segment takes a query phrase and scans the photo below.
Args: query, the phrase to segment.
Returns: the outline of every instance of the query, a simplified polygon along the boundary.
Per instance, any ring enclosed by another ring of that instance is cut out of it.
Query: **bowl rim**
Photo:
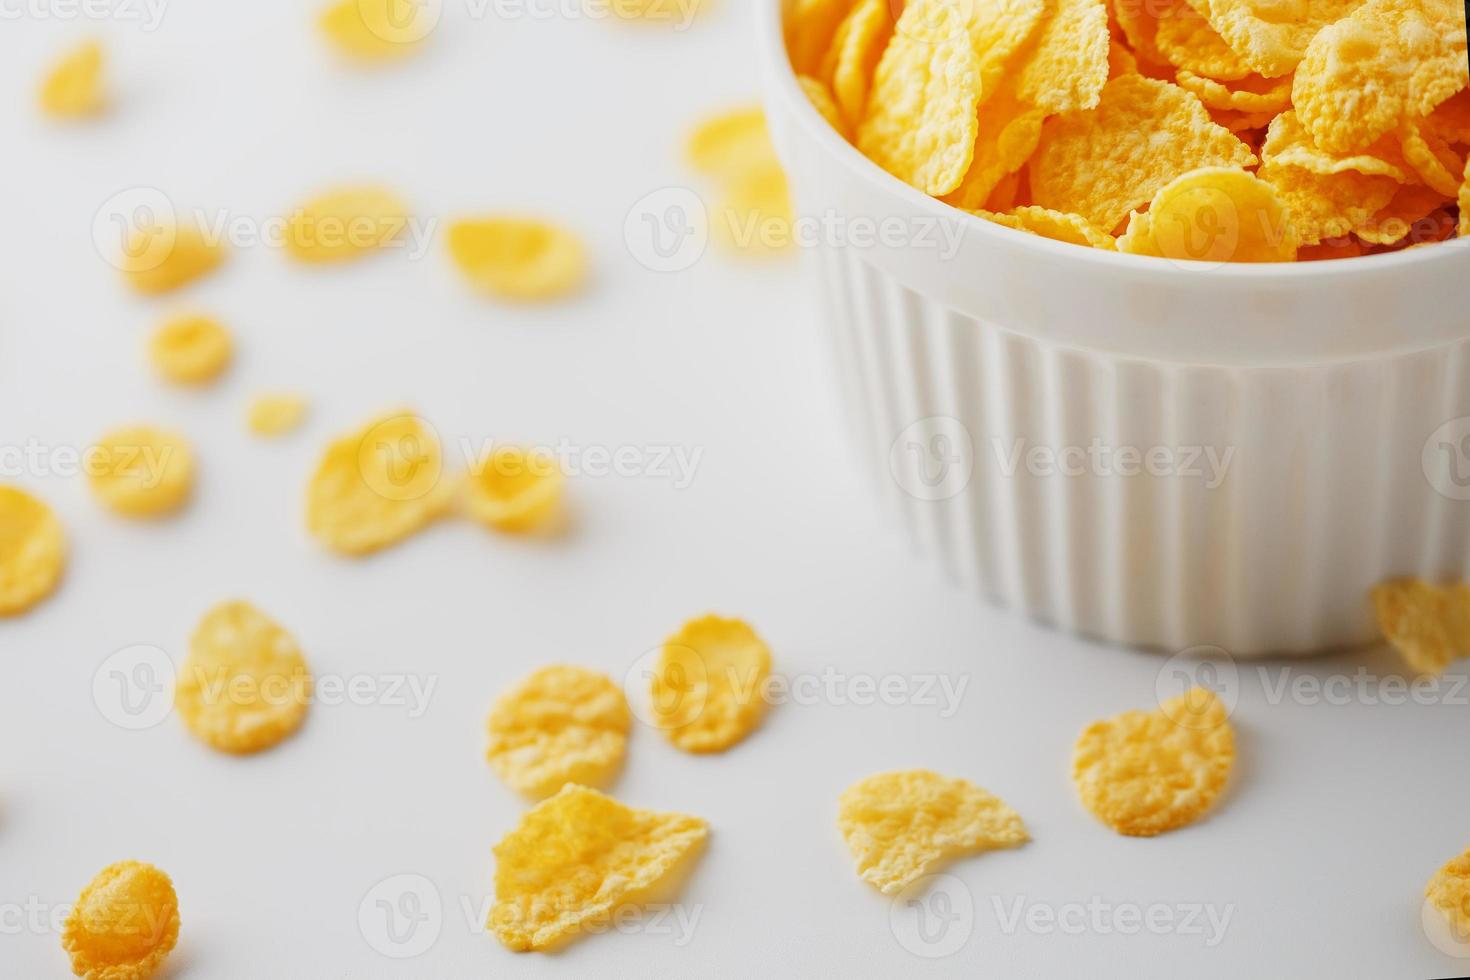
[[[762,0],[757,7],[757,33],[768,81],[767,92],[778,92],[804,133],[831,154],[855,177],[880,192],[941,221],[962,221],[967,234],[976,233],[1051,262],[1094,266],[1095,270],[1141,273],[1167,270],[1177,278],[1208,277],[1217,284],[1222,277],[1239,280],[1245,285],[1279,286],[1295,281],[1312,281],[1314,285],[1369,273],[1384,273],[1399,267],[1441,265],[1465,261],[1456,254],[1470,246],[1470,237],[1453,238],[1436,244],[1442,247],[1412,247],[1395,252],[1307,262],[1255,263],[1212,262],[1133,255],[1057,241],[1003,226],[947,204],[915,188],[881,168],[836,131],[813,106],[800,87],[786,47],[785,10],[795,0]]]

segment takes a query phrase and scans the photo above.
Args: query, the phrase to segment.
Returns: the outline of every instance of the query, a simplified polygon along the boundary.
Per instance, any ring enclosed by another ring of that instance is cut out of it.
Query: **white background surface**
[[[396,69],[358,72],[333,63],[298,2],[175,0],[158,30],[29,14],[0,25],[4,232],[0,237],[0,444],[80,448],[113,424],[145,419],[179,427],[195,440],[202,472],[194,505],[176,521],[139,527],[103,515],[80,480],[30,471],[15,480],[49,500],[68,526],[74,551],[62,591],[30,616],[0,624],[0,975],[65,976],[58,935],[31,920],[71,901],[96,870],[123,857],[154,861],[175,878],[184,925],[171,976],[195,978],[862,975],[1229,977],[1246,974],[1428,978],[1467,971],[1424,938],[1418,897],[1431,872],[1470,842],[1466,690],[1441,686],[1435,704],[1382,704],[1376,680],[1340,704],[1274,693],[1299,679],[1395,673],[1385,651],[1241,668],[1235,786],[1210,820],[1154,841],[1117,838],[1079,807],[1067,772],[1072,740],[1088,720],[1152,703],[1161,657],[1097,647],[1021,621],[949,587],[881,514],[843,438],[797,262],[753,263],[714,253],[678,276],[644,270],[623,243],[623,217],[647,191],[689,182],[677,159],[682,130],[706,111],[756,96],[747,9],[730,0],[686,33],[570,17],[477,20],[452,0],[427,52]],[[933,704],[855,705],[838,696],[776,706],[759,733],[724,757],[688,758],[640,726],[614,794],[635,805],[699,813],[712,823],[711,844],[679,898],[692,935],[663,922],[630,934],[590,936],[557,956],[511,955],[479,927],[493,869],[490,849],[525,809],[484,764],[482,720],[494,695],[538,664],[569,660],[621,676],[685,618],[711,609],[748,617],[769,641],[784,675],[965,684],[956,713]],[[92,246],[92,217],[115,192],[155,186],[177,203],[262,221],[324,186],[358,177],[399,187],[422,218],[486,209],[544,211],[579,228],[596,254],[597,283],[581,300],[545,309],[506,308],[470,294],[435,243],[423,259],[388,253],[348,269],[302,270],[268,247],[239,248],[223,272],[165,302],[133,298]],[[690,487],[657,476],[574,480],[572,533],[553,541],[517,541],[451,522],[366,562],[326,555],[302,529],[302,486],[325,439],[397,404],[420,408],[453,450],[461,439],[676,448],[703,454]],[[182,658],[186,636],[207,606],[235,595],[257,602],[298,636],[316,674],[436,684],[421,717],[400,705],[317,705],[300,734],[258,758],[228,759],[193,741],[174,717],[141,732],[114,726],[93,699],[93,676],[113,651],[144,642]],[[1025,815],[1034,843],[954,864],[941,888],[971,899],[973,913],[950,921],[951,957],[932,959],[888,901],[856,878],[833,824],[837,794],[861,775],[925,766],[989,787]],[[149,328],[180,303],[216,312],[237,331],[240,359],[225,382],[201,393],[166,390],[150,377],[141,352]],[[91,31],[109,41],[118,108],[98,125],[49,125],[33,111],[34,80],[62,46]],[[444,905],[432,947],[414,959],[388,959],[359,930],[359,906],[378,883],[401,873],[427,878]],[[1230,919],[1224,934],[1123,935],[1113,922],[1006,928],[1017,901],[1035,917],[1090,903],[1117,910],[1208,906]],[[253,442],[242,430],[248,396],[271,387],[303,390],[314,402],[309,426],[281,443]]]

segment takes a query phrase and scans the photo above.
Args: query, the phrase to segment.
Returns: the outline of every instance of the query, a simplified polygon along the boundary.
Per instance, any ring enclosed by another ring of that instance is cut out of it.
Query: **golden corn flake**
[[[154,332],[149,345],[149,356],[155,371],[166,380],[181,384],[199,385],[215,380],[228,366],[233,356],[233,344],[230,332],[212,318],[200,315],[183,315],[165,322]]]
[[[1069,110],[1090,109],[1097,105],[1108,77],[1110,40],[1106,8],[1101,0],[1057,0],[1054,6],[1049,4],[1050,16],[1045,19],[1028,51],[1022,54],[1023,62],[1015,85],[1020,100],[1049,114]]]
[[[355,187],[328,192],[305,202],[287,217],[285,240],[287,254],[299,262],[311,264],[336,263],[358,259],[393,242],[402,234],[408,223],[408,209],[397,196],[385,189],[369,187]]]
[[[687,138],[685,156],[690,166],[701,174],[723,180],[737,178],[753,171],[775,165],[777,158],[770,139],[764,114],[758,106],[727,111],[701,122]]]
[[[1231,168],[1205,168],[1181,176],[1157,192],[1147,213],[1132,215],[1128,231],[1118,242],[1119,249],[1132,254],[1149,255],[1172,259],[1214,262],[1283,262],[1295,259],[1299,243],[1296,230],[1273,185],[1245,171]]]
[[[1416,184],[1407,184],[1399,187],[1387,205],[1373,216],[1372,220],[1355,229],[1354,234],[1363,241],[1378,245],[1390,245],[1400,242],[1410,235],[1415,225],[1427,218],[1446,203],[1444,196],[1429,188]]]
[[[324,36],[337,51],[348,58],[365,63],[394,60],[416,52],[433,26],[423,5],[415,0],[339,0],[320,14],[318,25]]]
[[[1186,70],[1221,81],[1241,80],[1251,74],[1253,68],[1232,49],[1203,16],[1187,3],[1178,0],[1158,19],[1157,45],[1169,63],[1182,70]]]
[[[211,747],[227,753],[249,754],[273,747],[297,729],[306,716],[311,694],[312,678],[296,641],[279,625],[246,601],[220,603],[206,614],[191,637],[188,654],[179,669],[175,692],[175,707],[188,730]]]
[[[990,221],[1057,241],[1109,250],[1116,248],[1117,243],[1113,236],[1091,225],[1079,215],[1062,213],[1035,206],[1013,208],[1004,214],[981,210],[976,213]]]
[[[1398,130],[1404,157],[1424,184],[1448,198],[1456,198],[1461,184],[1465,162],[1434,133],[1426,134],[1420,123],[1413,121],[1405,121]]]
[[[161,224],[135,227],[131,233],[119,262],[125,279],[137,292],[147,295],[161,294],[178,289],[215,270],[224,260],[226,252],[222,242],[208,238],[194,225]]]
[[[856,863],[857,874],[886,894],[897,894],[946,859],[962,854],[1018,846],[1030,839],[1021,817],[1000,799],[962,779],[950,778],[925,770],[880,773],[866,778],[848,788],[839,799],[838,827]]]
[[[60,522],[46,504],[16,487],[0,484],[0,617],[17,615],[30,609],[54,591],[62,576],[66,557],[66,541]]]
[[[105,867],[83,890],[66,918],[62,934],[62,945],[70,957],[74,975],[92,980],[146,980],[156,974],[176,944],[180,926],[177,897],[170,876],[148,863],[124,860]]]
[[[824,81],[808,76],[798,76],[797,80],[808,100],[828,124],[836,131],[846,137],[848,129],[846,121],[841,112],[830,89]]]
[[[1124,36],[1135,60],[1135,72],[1116,72],[1113,77],[1119,74],[1137,73],[1137,61],[1142,60],[1158,65],[1167,64],[1167,60],[1157,43],[1160,13],[1169,11],[1179,0],[1111,0],[1109,8]]]
[[[694,753],[722,752],[739,742],[757,727],[765,710],[765,686],[771,670],[771,655],[767,646],[746,622],[711,615],[688,622],[664,643],[652,681],[652,720],[678,748]]]
[[[971,210],[983,208],[994,190],[1006,177],[1019,171],[1034,152],[1040,140],[1045,112],[1018,99],[1009,84],[980,108],[980,126],[971,166],[960,186],[943,200],[956,207]]]
[[[1321,149],[1341,153],[1360,150],[1407,119],[1426,116],[1470,82],[1465,16],[1460,0],[1368,0],[1344,18],[1323,28],[1310,42],[1296,75],[1292,99],[1300,119]]]
[[[442,515],[452,500],[453,488],[444,478],[441,447],[436,433],[422,420],[406,412],[386,416],[332,442],[323,455],[307,489],[307,527],[328,548],[342,555],[361,556],[400,542]]]
[[[455,221],[450,227],[448,241],[451,256],[468,281],[482,291],[502,299],[526,302],[552,300],[576,291],[586,281],[588,264],[582,242],[575,234],[544,221],[518,218],[485,218]]]
[[[251,434],[264,438],[274,438],[293,431],[303,423],[308,407],[307,401],[300,396],[288,394],[267,394],[258,396],[251,402],[247,416],[247,426]]]
[[[697,817],[632,809],[595,790],[572,783],[525,814],[519,826],[496,844],[495,900],[487,925],[505,946],[516,951],[543,950],[560,945],[586,927],[605,928],[607,918],[619,908],[644,900],[658,883],[685,870],[707,839],[707,823]]]
[[[1116,832],[1129,836],[1153,836],[1189,825],[1212,806],[1226,786],[1235,757],[1234,735],[1225,706],[1210,690],[1198,688],[1165,702],[1155,711],[1129,711],[1084,729],[1074,750],[1073,777],[1085,807]]]
[[[1290,216],[1301,245],[1315,245],[1324,240],[1338,238],[1372,225],[1376,214],[1389,204],[1400,185],[1390,176],[1365,174],[1353,169],[1331,174],[1316,174],[1299,167],[1268,163],[1259,168],[1258,175],[1272,184]]]
[[[787,45],[792,65],[798,74],[817,75],[845,18],[851,10],[854,0],[795,0],[787,25]]]
[[[571,666],[555,666],[539,670],[497,700],[488,719],[489,743],[487,754],[491,766],[511,788],[538,800],[558,792],[568,783],[596,786],[609,781],[623,761],[631,717],[622,689],[604,674]]]
[[[1448,143],[1466,145],[1470,145],[1470,88],[1459,92],[1439,105],[1425,120],[1425,127]]]
[[[1108,61],[1109,65],[1108,79],[1112,79],[1127,74],[1141,74],[1137,57],[1131,49],[1114,38],[1110,42]]]
[[[1379,625],[1385,637],[1415,671],[1426,676],[1439,676],[1454,659],[1470,654],[1470,586],[1456,585],[1442,588],[1416,579],[1404,579],[1384,583],[1375,588],[1372,595]]]
[[[821,76],[831,87],[839,109],[849,129],[857,126],[864,116],[870,87],[877,65],[893,34],[894,22],[890,0],[858,0],[841,24],[822,65]]]
[[[1425,898],[1443,914],[1450,925],[1457,940],[1462,943],[1470,943],[1470,847],[1465,852],[1446,863],[1429,881],[1425,890]]]
[[[1180,69],[1176,76],[1177,83],[1200,98],[1207,108],[1214,110],[1232,110],[1245,113],[1279,113],[1288,108],[1291,96],[1292,78],[1268,79],[1258,75],[1250,75],[1242,79],[1227,83],[1197,74],[1186,69]]]
[[[1394,136],[1385,136],[1370,146],[1354,153],[1332,153],[1318,148],[1294,111],[1287,111],[1276,117],[1271,123],[1262,151],[1262,156],[1266,164],[1299,167],[1315,174],[1328,175],[1351,171],[1369,175],[1386,175],[1401,183],[1409,180],[1409,166]]]
[[[1246,167],[1257,162],[1249,147],[1224,128],[1214,123],[1197,97],[1174,84],[1129,74],[1107,82],[1096,110],[1063,113],[1048,120],[1043,128],[1041,144],[1029,168],[1033,203],[1053,210],[1078,214],[1098,228],[1114,229],[1131,210],[1147,203],[1158,190],[1182,174],[1205,166]]]
[[[563,494],[564,476],[556,460],[547,453],[513,447],[499,447],[474,466],[465,481],[465,508],[470,517],[496,530],[511,532],[531,531],[548,524],[556,515]]]
[[[106,100],[102,80],[104,53],[100,43],[93,40],[85,42],[66,54],[49,72],[43,80],[39,94],[39,103],[45,113],[58,118],[72,118],[96,115],[106,108]]]
[[[1202,12],[1227,43],[1252,70],[1268,77],[1282,77],[1292,72],[1301,61],[1311,42],[1321,29],[1340,20],[1362,4],[1363,0],[1193,0],[1193,5]]]
[[[112,431],[103,436],[90,451],[87,463],[90,486],[97,499],[115,513],[132,518],[155,518],[176,512],[186,503],[193,490],[195,465],[192,449],[181,434],[149,426],[137,426]]]
[[[667,21],[676,21],[686,25],[703,10],[707,0],[610,0],[610,10],[617,17],[624,20]]]

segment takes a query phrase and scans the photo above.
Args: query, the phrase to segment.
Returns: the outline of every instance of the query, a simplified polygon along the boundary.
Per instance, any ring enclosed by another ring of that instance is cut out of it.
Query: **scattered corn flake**
[[[1207,108],[1214,110],[1233,110],[1244,113],[1280,113],[1290,105],[1292,78],[1268,79],[1258,75],[1251,75],[1227,84],[1182,68],[1176,74],[1176,83],[1198,96]]]
[[[1198,98],[1176,84],[1130,75],[1108,81],[1096,110],[1063,113],[1049,119],[1043,127],[1040,146],[1029,167],[1033,203],[1053,210],[1080,215],[1098,228],[1113,229],[1132,211],[1147,202],[1158,190],[1182,174],[1207,166],[1245,167],[1257,162],[1249,147],[1224,128],[1214,123]]]
[[[857,874],[885,894],[897,894],[946,859],[962,854],[1018,846],[1030,839],[1021,817],[1000,799],[965,780],[950,778],[925,770],[880,773],[861,780],[844,791],[839,800],[838,828],[856,861]]]
[[[1399,137],[1404,158],[1426,185],[1448,198],[1456,198],[1462,182],[1461,176],[1466,164],[1439,136],[1431,132],[1426,133],[1421,123],[1408,119],[1399,128]]]
[[[323,455],[307,489],[307,527],[330,550],[344,555],[359,556],[393,545],[422,529],[444,513],[454,493],[449,481],[444,479],[441,447],[436,433],[427,423],[411,413],[399,412],[374,420],[361,429],[333,440]]]
[[[1367,0],[1344,18],[1323,28],[1312,40],[1297,71],[1292,98],[1299,117],[1320,148],[1339,154],[1360,150],[1411,117],[1424,117],[1464,87],[1470,78],[1464,9],[1458,0]]]
[[[401,199],[386,189],[363,186],[329,191],[307,201],[295,209],[287,218],[285,241],[287,254],[297,261],[310,264],[337,263],[357,259],[390,244],[402,234],[408,224],[408,211]]]
[[[604,674],[572,666],[556,666],[540,669],[497,699],[488,719],[489,742],[487,756],[492,768],[513,789],[537,800],[556,794],[568,783],[597,786],[609,781],[623,762],[631,715],[622,689]]]
[[[1038,146],[1045,115],[1044,111],[1019,100],[1010,84],[1005,84],[1002,90],[984,104],[979,111],[979,129],[971,166],[960,186],[942,199],[956,207],[969,210],[982,208],[1001,181],[1022,168]]]
[[[847,122],[837,104],[831,90],[825,82],[809,76],[798,76],[797,80],[808,100],[829,125],[837,132],[846,138],[848,134]]]
[[[792,225],[794,215],[785,173],[777,166],[769,166],[729,180],[722,195],[713,207],[712,232],[717,240],[730,249],[752,255],[763,255],[783,251],[792,244]]]
[[[214,749],[232,754],[248,754],[271,748],[298,729],[306,715],[311,695],[312,677],[296,641],[282,627],[248,602],[228,601],[209,609],[191,637],[188,654],[179,668],[174,695],[175,708],[189,732]]]
[[[233,342],[229,331],[217,321],[208,316],[189,314],[175,317],[165,322],[154,332],[149,345],[149,357],[156,372],[165,380],[179,384],[202,385],[217,379],[230,364],[233,354]]]
[[[226,251],[223,242],[209,238],[197,227],[166,222],[153,223],[138,225],[132,229],[118,262],[125,279],[139,294],[154,295],[169,292],[182,287],[214,270],[224,261]]]
[[[1395,138],[1387,136],[1359,152],[1346,154],[1328,152],[1318,148],[1294,111],[1287,111],[1276,117],[1271,123],[1261,152],[1266,164],[1299,167],[1315,174],[1328,175],[1351,171],[1372,175],[1386,175],[1401,183],[1410,181],[1409,167]]]
[[[1131,254],[1150,255],[1171,259],[1213,262],[1283,262],[1295,259],[1299,244],[1296,230],[1273,185],[1250,173],[1235,168],[1202,168],[1177,178],[1156,193],[1147,213],[1133,213],[1127,233],[1118,242],[1119,249]]]
[[[91,488],[98,500],[115,513],[132,518],[156,518],[176,512],[186,503],[193,489],[195,464],[192,450],[183,436],[175,432],[150,426],[134,426],[107,432],[91,449],[88,458],[88,475]]]
[[[1412,669],[1425,676],[1439,676],[1453,660],[1470,653],[1470,586],[1460,585],[1441,587],[1416,579],[1401,579],[1383,583],[1375,588],[1372,595],[1379,625],[1386,639],[1403,657]]]
[[[348,58],[365,63],[391,61],[416,53],[435,25],[435,14],[430,6],[411,0],[340,0],[323,11],[318,20],[320,30],[337,51]]]
[[[563,474],[555,459],[548,453],[500,445],[473,467],[465,480],[465,508],[472,518],[496,530],[511,532],[526,532],[545,526],[556,514],[562,497],[564,482]]]
[[[1464,944],[1470,944],[1470,847],[1465,852],[1452,859],[1439,869],[1426,885],[1425,899],[1444,915],[1457,941]]]
[[[1110,39],[1106,7],[1102,0],[1058,0],[1048,6],[1048,13],[1031,44],[1023,51],[1015,88],[1020,100],[1050,115],[1061,111],[1089,109],[1097,105],[1109,74]],[[985,125],[982,108],[981,127]]]
[[[1280,77],[1290,74],[1302,60],[1310,43],[1321,29],[1340,20],[1362,4],[1364,0],[1191,0],[1230,46],[1252,70],[1268,77]]]
[[[1063,213],[1036,206],[1025,206],[1012,209],[1005,213],[977,210],[977,214],[995,223],[1057,241],[1109,250],[1117,248],[1117,243],[1112,235],[1091,225],[1079,215]]]
[[[824,60],[832,46],[844,20],[850,13],[854,0],[795,0],[786,23],[786,42],[792,65],[798,74],[818,75]]]
[[[75,118],[97,115],[106,108],[106,99],[102,79],[104,53],[101,43],[95,40],[88,40],[65,54],[46,74],[39,91],[39,104],[46,114],[60,118]]]
[[[307,400],[297,395],[280,393],[256,396],[250,404],[247,417],[247,427],[252,434],[264,438],[278,437],[297,429],[304,421],[308,408]]]
[[[582,242],[574,233],[543,220],[511,217],[487,217],[456,221],[449,227],[448,246],[452,257],[463,274],[478,289],[502,299],[521,302],[548,301],[572,294],[586,282],[589,263]]]
[[[693,753],[722,752],[741,741],[758,726],[766,708],[765,686],[771,670],[771,652],[752,628],[743,621],[710,615],[688,622],[664,643],[652,681],[651,718],[677,748]]]
[[[860,123],[865,113],[870,86],[879,60],[893,35],[894,21],[890,0],[858,0],[841,24],[821,68],[821,77],[830,84],[838,106],[850,130]]]
[[[685,156],[692,169],[704,175],[723,180],[738,178],[752,171],[776,165],[776,155],[771,142],[764,114],[758,106],[725,111],[699,123],[686,140]]]
[[[1379,174],[1365,174],[1353,169],[1331,174],[1317,174],[1300,167],[1268,162],[1257,171],[1258,175],[1272,184],[1290,216],[1301,245],[1315,245],[1326,239],[1340,238],[1361,228],[1370,227],[1376,214],[1389,204],[1400,185],[1392,177]]]
[[[1237,54],[1203,16],[1183,0],[1178,0],[1158,18],[1157,46],[1171,65],[1220,81],[1242,80],[1252,73],[1252,67]]]
[[[0,617],[13,616],[27,611],[52,593],[61,579],[66,562],[66,541],[62,526],[51,509],[44,502],[13,486],[0,485]]]
[[[1225,705],[1210,690],[1197,688],[1163,703],[1154,711],[1129,711],[1089,726],[1081,733],[1074,750],[1073,777],[1085,808],[1118,833],[1129,836],[1153,836],[1192,824],[1214,804],[1226,786],[1235,758],[1234,735]]]
[[[170,876],[151,864],[128,860],[108,865],[86,885],[65,919],[61,941],[70,958],[74,975],[90,980],[146,980],[156,974],[176,944],[180,926],[177,897]]]
[[[1355,229],[1355,235],[1366,242],[1377,245],[1391,245],[1402,241],[1411,234],[1415,225],[1423,220],[1445,204],[1445,196],[1420,184],[1406,184],[1399,187],[1387,205],[1373,216],[1372,220]]]
[[[522,822],[496,845],[495,899],[487,925],[507,948],[517,951],[542,950],[558,946],[582,931],[602,931],[616,909],[645,900],[664,879],[673,879],[697,855],[708,834],[706,822],[694,816],[633,809],[591,788],[570,784],[523,815]]]

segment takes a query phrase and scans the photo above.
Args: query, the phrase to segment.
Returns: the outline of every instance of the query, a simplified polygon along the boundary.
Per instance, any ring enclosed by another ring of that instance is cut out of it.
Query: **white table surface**
[[[646,192],[689,183],[677,147],[691,120],[757,94],[746,4],[728,0],[685,33],[574,17],[475,19],[466,0],[449,0],[428,51],[395,69],[359,72],[333,63],[300,2],[173,0],[158,27],[63,19],[60,3],[12,0],[0,34],[4,225],[0,245],[0,444],[75,450],[112,425],[142,418],[181,427],[201,455],[197,499],[180,519],[141,527],[102,514],[80,479],[35,470],[8,477],[47,498],[65,521],[74,548],[62,591],[32,614],[0,625],[0,974],[31,978],[67,973],[52,919],[106,863],[136,857],[166,868],[178,886],[183,926],[171,977],[826,976],[1430,977],[1469,972],[1422,933],[1419,894],[1431,872],[1470,842],[1465,666],[1425,704],[1384,704],[1376,679],[1342,699],[1281,692],[1278,685],[1396,673],[1386,651],[1240,668],[1239,761],[1229,798],[1205,823],[1155,840],[1116,837],[1079,807],[1068,774],[1071,741],[1086,721],[1153,701],[1160,657],[1099,647],[1026,622],[958,591],[909,549],[846,447],[799,262],[744,262],[713,252],[682,274],[658,275],[637,263],[624,242],[623,218]],[[510,954],[480,927],[493,867],[490,850],[525,808],[483,762],[483,718],[494,695],[536,665],[566,660],[622,675],[684,619],[711,609],[748,617],[771,643],[781,673],[819,681],[817,695],[774,707],[760,732],[724,757],[687,757],[640,725],[613,793],[632,804],[704,815],[713,835],[675,910],[547,956]],[[224,271],[173,299],[133,297],[93,248],[93,216],[120,190],[156,187],[176,203],[261,222],[322,187],[350,178],[386,181],[432,218],[480,209],[548,212],[581,230],[596,256],[595,288],[568,305],[513,309],[471,295],[434,243],[425,257],[389,253],[345,269],[302,270],[268,247],[238,248]],[[656,474],[573,480],[574,529],[559,541],[522,541],[448,523],[367,562],[328,556],[303,531],[302,486],[326,438],[396,404],[419,407],[452,447],[492,439],[702,454],[688,487]],[[219,599],[252,599],[296,634],[317,674],[388,686],[405,677],[434,686],[424,712],[396,703],[317,705],[299,735],[257,758],[231,759],[204,748],[172,717],[138,731],[115,725],[94,695],[94,675],[123,647],[154,644],[176,661],[199,614]],[[957,862],[926,896],[932,932],[856,878],[833,823],[838,793],[866,773],[910,766],[969,778],[1013,803],[1035,836],[1029,847]],[[150,378],[141,350],[150,327],[180,303],[215,311],[237,331],[239,361],[221,385],[195,393],[167,389]],[[89,31],[108,41],[117,111],[97,124],[61,127],[38,118],[31,94],[40,71],[61,48]],[[279,444],[251,440],[242,429],[248,396],[275,387],[311,395],[310,424]],[[853,704],[848,696],[883,678],[964,685],[957,711],[933,703]],[[399,907],[402,884],[442,910],[411,941],[421,955],[395,960],[378,899]]]

